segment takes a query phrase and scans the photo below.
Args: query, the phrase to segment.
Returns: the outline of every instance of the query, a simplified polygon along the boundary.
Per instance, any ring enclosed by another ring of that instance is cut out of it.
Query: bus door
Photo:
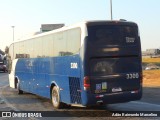
[[[11,66],[11,70],[9,74],[9,83],[10,87],[15,88],[15,72],[16,66],[18,59],[15,59],[15,61],[14,59],[10,65],[11,65],[10,68]]]

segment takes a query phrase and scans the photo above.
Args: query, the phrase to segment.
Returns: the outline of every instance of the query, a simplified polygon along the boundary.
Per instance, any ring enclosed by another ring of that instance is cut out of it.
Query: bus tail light
[[[84,79],[84,90],[89,90],[90,88],[90,80],[88,76],[85,76]]]

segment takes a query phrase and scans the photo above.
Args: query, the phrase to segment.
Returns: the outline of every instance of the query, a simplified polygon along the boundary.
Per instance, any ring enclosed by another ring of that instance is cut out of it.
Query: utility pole
[[[112,9],[112,0],[110,0],[110,10],[111,20],[113,20]]]
[[[14,27],[16,26],[11,26],[13,30],[13,60],[14,58]]]

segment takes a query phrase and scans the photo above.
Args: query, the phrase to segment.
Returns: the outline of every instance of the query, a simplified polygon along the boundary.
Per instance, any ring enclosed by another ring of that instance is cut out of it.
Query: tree
[[[8,54],[9,52],[9,47],[7,45],[5,49],[5,54]]]

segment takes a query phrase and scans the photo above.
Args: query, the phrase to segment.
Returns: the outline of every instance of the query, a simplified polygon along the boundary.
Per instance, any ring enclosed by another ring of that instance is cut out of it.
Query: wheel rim
[[[54,90],[53,89],[52,97],[52,101],[54,106],[57,106],[58,104],[58,93]]]

